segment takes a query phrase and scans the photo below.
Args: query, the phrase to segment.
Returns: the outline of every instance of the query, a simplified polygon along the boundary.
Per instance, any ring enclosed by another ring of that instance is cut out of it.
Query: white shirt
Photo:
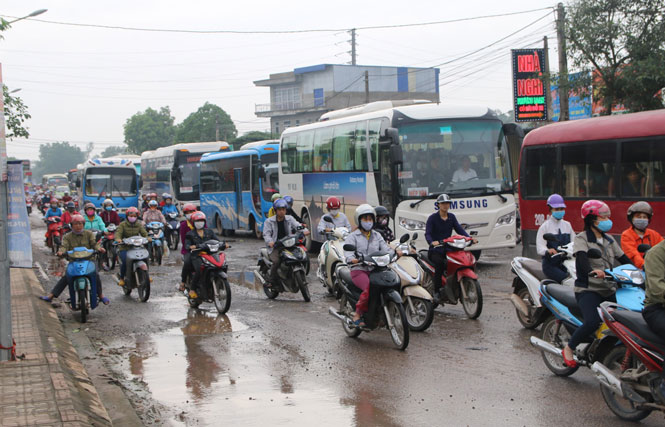
[[[468,181],[469,180],[477,177],[476,171],[470,168],[468,171],[464,171],[464,170],[460,168],[454,172],[452,179],[452,182]]]
[[[570,223],[564,219],[558,220],[550,215],[548,219],[539,227],[536,239],[536,247],[538,255],[543,256],[548,252],[547,241],[542,237],[546,234],[550,233],[555,234],[559,234],[559,230],[563,234],[569,234],[572,242],[574,238],[574,232]]]

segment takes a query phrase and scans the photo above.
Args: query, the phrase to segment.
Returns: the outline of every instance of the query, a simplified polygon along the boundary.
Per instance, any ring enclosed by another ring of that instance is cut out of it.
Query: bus
[[[122,156],[89,160],[80,165],[78,187],[79,203],[92,202],[96,208],[101,209],[104,200],[110,198],[114,203],[119,214],[123,217],[128,207],[138,207],[138,177],[133,158],[128,159]]]
[[[392,214],[396,236],[417,232],[422,236],[416,241],[419,248],[427,248],[424,233],[427,219],[435,210],[434,201],[439,194],[446,193],[452,198],[451,209],[469,234],[479,241],[474,250],[516,246],[516,207],[506,135],[517,136],[521,144],[522,130],[518,125],[504,124],[489,108],[446,105],[424,102],[380,101],[324,114],[319,122],[285,130],[281,138],[279,180],[281,192],[295,197],[294,210],[300,213],[310,230],[317,225],[324,211],[325,199],[333,195],[341,199],[343,211],[353,225],[355,208],[362,203],[385,206]],[[311,251],[324,238],[314,231],[306,242]],[[458,179],[463,163],[468,163],[464,174],[475,174],[473,179]]]
[[[78,172],[78,167],[80,167],[80,165],[76,168],[70,169],[67,174],[69,188],[73,191],[75,191],[77,187],[77,183],[79,178]]]
[[[144,152],[141,156],[141,194],[156,192],[159,196],[165,192],[170,194],[174,197],[173,202],[182,208],[182,204],[190,202],[199,205],[199,178],[200,160],[202,155],[209,152],[221,152],[230,151],[232,147],[226,142],[218,141],[216,142],[184,143],[159,148],[155,150]]]
[[[200,209],[209,218],[210,224],[215,224],[220,234],[229,235],[236,230],[252,230],[259,239],[262,234],[263,224],[272,205],[270,197],[279,190],[278,179],[278,162],[279,140],[267,140],[245,144],[239,151],[205,154],[201,159],[200,186]]]
[[[64,185],[68,185],[68,178],[66,174],[62,174],[58,173],[59,174],[44,174],[42,177],[42,186],[46,188],[47,187],[52,190],[53,190],[58,186]]]
[[[613,225],[611,233],[617,237],[629,226],[626,213],[629,206],[636,201],[643,200],[653,205],[654,213],[650,227],[665,235],[665,110],[652,111],[594,118],[551,124],[531,131],[524,140],[520,158],[519,181],[519,202],[523,241],[523,254],[536,258],[536,234],[539,227],[549,216],[546,200],[551,193],[561,194],[566,202],[566,218],[578,233],[584,228],[580,212],[581,206],[586,200],[597,199],[605,201],[611,209]]]

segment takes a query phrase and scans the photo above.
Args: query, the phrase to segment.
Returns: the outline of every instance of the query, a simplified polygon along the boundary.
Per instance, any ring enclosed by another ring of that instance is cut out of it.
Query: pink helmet
[[[610,208],[604,202],[597,200],[588,200],[582,205],[581,210],[581,216],[584,220],[588,215],[603,216],[610,216],[611,214]]]

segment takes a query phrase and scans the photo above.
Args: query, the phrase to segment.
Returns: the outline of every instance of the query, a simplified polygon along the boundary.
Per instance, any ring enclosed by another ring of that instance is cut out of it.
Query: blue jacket
[[[48,218],[52,216],[62,216],[62,211],[60,208],[56,208],[54,211],[52,208],[49,208],[46,213],[44,217]]]
[[[451,236],[454,229],[457,234],[469,237],[468,233],[464,230],[457,220],[455,215],[449,212],[448,213],[448,218],[445,222],[441,217],[438,211],[430,215],[426,224],[426,230],[425,234],[426,240],[430,245],[434,241],[441,241]],[[430,249],[444,252],[444,246],[438,246]]]
[[[169,205],[164,205],[162,208],[162,212],[165,216],[168,213],[178,213],[178,211],[177,207],[173,204]]]

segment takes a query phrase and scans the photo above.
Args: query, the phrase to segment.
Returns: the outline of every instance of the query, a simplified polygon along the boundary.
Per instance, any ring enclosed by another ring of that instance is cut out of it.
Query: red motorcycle
[[[659,336],[651,330],[644,320],[641,313],[623,309],[615,303],[603,302],[598,310],[604,322],[610,330],[623,344],[612,349],[601,362],[596,362],[590,367],[601,383],[601,392],[608,407],[618,417],[627,421],[639,421],[645,418],[655,409],[665,413],[665,401],[657,389],[662,381],[661,376],[664,368],[665,352],[665,338]]]
[[[228,268],[225,255],[224,250],[230,247],[226,243],[215,240],[209,240],[204,242],[198,248],[191,250],[191,257],[200,257],[202,262],[201,267],[199,290],[196,298],[191,298],[187,296],[190,306],[196,309],[203,302],[213,302],[217,310],[220,314],[226,313],[230,307],[231,301],[231,291],[227,275]],[[188,290],[193,288],[191,281],[194,279],[192,274],[187,280],[186,286]]]
[[[61,245],[62,221],[60,216],[50,216],[52,217],[44,218],[44,220],[47,225],[46,239],[46,243],[47,247],[51,248],[53,254],[56,254],[58,250]]]
[[[473,244],[473,239],[465,236],[455,235],[444,240],[447,260],[446,270],[442,278],[442,291],[449,287],[447,292],[443,292],[442,301],[455,305],[460,301],[468,318],[475,319],[480,316],[483,304],[482,293],[475,270],[477,260],[473,254],[465,249]],[[434,295],[434,263],[429,259],[427,250],[420,250],[418,260],[419,264],[427,273],[424,278],[422,286],[432,295]]]

